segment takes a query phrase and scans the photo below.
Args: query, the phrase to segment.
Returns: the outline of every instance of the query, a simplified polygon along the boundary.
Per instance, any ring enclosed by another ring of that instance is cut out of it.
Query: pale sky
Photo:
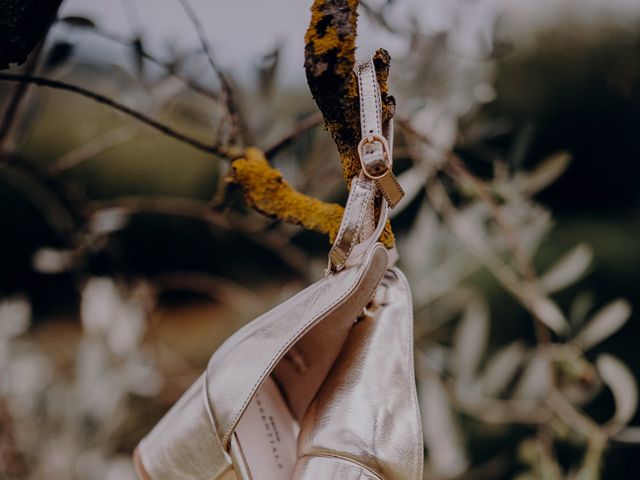
[[[304,83],[303,60],[303,38],[309,18],[310,0],[190,0],[204,25],[218,62],[238,79],[253,78],[253,69],[263,55],[271,51],[278,42],[283,44],[280,85],[300,85]],[[554,22],[561,18],[560,10],[573,20],[591,22],[608,17],[637,20],[637,15],[628,14],[640,12],[640,0],[396,0],[389,19],[395,25],[402,26],[413,20],[425,31],[439,31],[456,25],[456,30],[469,34],[466,48],[473,52],[484,29],[489,30],[497,12],[506,9],[507,28],[516,33],[524,33],[542,23]],[[172,43],[178,51],[198,48],[199,43],[192,27],[178,0],[65,0],[59,15],[85,15],[95,20],[101,27],[127,36],[140,24],[147,40],[146,48],[160,57],[166,57],[168,43]],[[369,21],[366,15],[361,15],[358,40],[359,56],[364,56],[382,45],[395,56],[402,56],[407,48],[406,42]],[[80,43],[80,54],[90,57],[97,54],[117,58],[119,50],[105,41],[83,34]],[[371,0],[369,4],[376,4],[383,0]]]
[[[301,0],[191,0],[191,4],[205,27],[217,60],[225,69],[229,69],[237,75],[248,74],[252,77],[251,67],[257,64],[262,56],[270,52],[279,43],[283,44],[281,82],[288,84],[300,84],[304,82],[303,60],[304,36],[310,15],[309,10],[310,2]],[[138,23],[129,7],[124,9],[123,2],[135,3],[135,9],[142,17],[143,30],[149,43],[147,48],[160,56],[167,53],[167,42],[173,43],[178,50],[198,48],[199,42],[188,18],[176,0],[65,0],[59,16],[84,15],[93,19],[102,27],[127,36]],[[398,55],[407,47],[395,37],[372,25],[364,19],[360,24],[359,50],[362,55],[366,55],[366,51],[382,46]],[[97,40],[85,35],[81,37],[91,43],[90,47],[98,49],[109,48],[103,40]]]

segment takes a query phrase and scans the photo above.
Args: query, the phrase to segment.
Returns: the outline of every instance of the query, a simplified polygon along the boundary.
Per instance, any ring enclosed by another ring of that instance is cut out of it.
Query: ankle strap
[[[362,168],[360,174],[352,180],[344,215],[335,241],[329,253],[329,261],[326,274],[343,269],[350,262],[350,256],[358,256],[368,249],[380,236],[386,223],[389,206],[394,207],[400,200],[404,194],[391,170],[392,166],[393,128],[392,122],[382,122],[381,96],[372,58],[356,66],[355,71],[358,80],[360,107],[361,140],[358,146],[358,151]]]

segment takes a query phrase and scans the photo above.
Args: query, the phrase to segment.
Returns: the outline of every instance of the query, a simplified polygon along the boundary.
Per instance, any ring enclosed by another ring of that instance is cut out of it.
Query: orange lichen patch
[[[357,146],[360,139],[359,94],[354,71],[358,0],[314,0],[311,10],[311,20],[305,36],[305,69],[310,90],[324,117],[326,127],[331,134],[339,151],[345,179],[348,186],[354,176],[358,175],[360,168]],[[327,235],[332,243],[337,233],[344,209],[341,205],[325,203],[296,191],[284,179],[281,172],[271,167],[260,150],[251,147],[232,163],[230,181],[243,186],[245,199],[248,205],[264,214]],[[387,120],[392,117],[394,101],[387,93],[387,84],[389,57],[385,51],[376,53],[376,70],[383,95],[383,114]],[[381,238],[382,243],[390,248],[394,243],[394,238],[388,221]]]
[[[268,216],[274,217],[286,222],[303,226],[306,229],[328,235],[330,242],[333,242],[338,231],[344,208],[338,204],[326,203],[308,196],[297,191],[286,182],[280,171],[270,166],[262,151],[256,148],[247,148],[244,156],[233,161],[231,167],[230,181],[243,187],[245,201],[251,207]],[[390,247],[394,245],[394,237],[388,222],[380,240],[385,246]]]
[[[342,42],[337,30],[334,26],[329,26],[322,37],[315,37],[313,41],[314,51],[315,55],[321,55],[325,54],[333,49],[344,49],[344,42]]]
[[[306,53],[316,57],[315,68],[316,73],[321,74],[325,72],[324,67],[333,66],[331,73],[340,76],[350,76],[355,56],[355,49],[357,12],[358,0],[353,0],[328,2],[324,0],[315,0],[311,8],[312,17],[305,36],[305,42],[310,50]],[[323,61],[323,57],[331,55],[331,61]]]
[[[231,181],[243,186],[245,201],[253,208],[266,215],[274,217],[289,223],[298,224],[308,229],[329,235],[331,240],[335,238],[344,208],[337,204],[329,204],[307,196],[293,189],[284,179],[280,171],[271,167],[261,151],[255,148],[247,148],[245,157],[232,161]]]
[[[343,170],[343,175],[349,187],[352,179],[360,173],[361,167],[359,157],[357,152],[352,149],[348,149],[341,155],[340,159],[342,164]]]
[[[328,13],[326,8],[328,3],[337,3],[335,2],[329,2],[326,0],[314,0],[314,1],[311,7],[311,20],[304,39],[306,44],[316,41],[325,32],[319,32],[319,27],[326,21]],[[347,32],[348,38],[344,38],[352,43],[355,49],[356,28],[357,8],[360,0],[348,0],[345,2],[339,2],[345,4],[341,7],[350,11],[353,15],[349,31]]]

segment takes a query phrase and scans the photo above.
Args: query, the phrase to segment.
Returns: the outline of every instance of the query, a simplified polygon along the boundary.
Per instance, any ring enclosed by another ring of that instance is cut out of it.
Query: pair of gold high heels
[[[368,176],[364,160],[362,173],[353,180],[342,224],[332,251],[327,276],[239,330],[214,353],[204,373],[136,449],[135,459],[140,478],[154,480],[279,480],[360,479],[415,480],[422,478],[423,449],[420,417],[417,405],[413,367],[413,326],[411,298],[407,281],[397,268],[388,268],[395,254],[377,242],[387,217],[387,201],[379,192],[376,181]],[[362,124],[367,126],[367,134],[373,133],[361,150],[368,160],[378,161],[388,153],[388,145],[376,145],[383,132],[379,120],[379,94],[371,61],[358,70],[361,88],[374,90],[360,91]],[[391,160],[383,159],[388,169]]]

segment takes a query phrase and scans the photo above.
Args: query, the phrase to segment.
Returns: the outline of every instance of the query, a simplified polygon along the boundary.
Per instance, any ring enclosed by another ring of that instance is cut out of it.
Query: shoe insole
[[[298,426],[273,379],[269,377],[260,388],[248,406],[237,426],[234,433],[235,437],[236,460],[244,464],[241,468],[245,469],[244,474],[253,480],[282,480],[292,477],[297,456],[296,449]]]

